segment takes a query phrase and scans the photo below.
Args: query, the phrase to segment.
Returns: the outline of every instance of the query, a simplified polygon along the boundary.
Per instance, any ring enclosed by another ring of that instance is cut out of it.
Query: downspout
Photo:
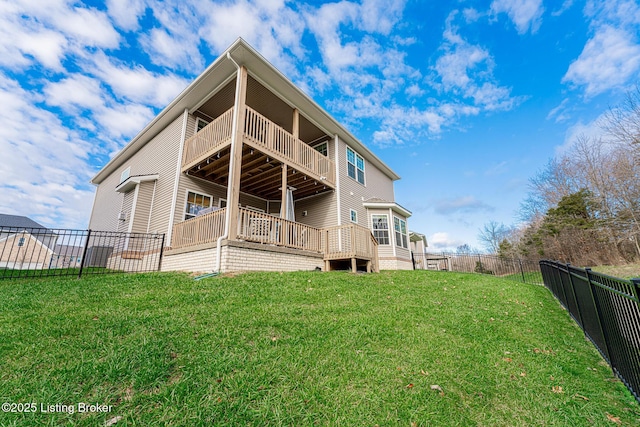
[[[240,67],[227,51],[226,56],[235,66],[237,70],[236,87],[234,105],[234,112],[232,122],[232,130],[230,151],[233,152],[236,142],[238,122],[238,101],[240,93],[241,85],[239,82],[240,72]],[[228,238],[230,222],[230,210],[228,205],[225,212],[225,225],[223,234],[217,239],[216,248],[216,263],[214,271],[220,273],[221,263],[221,244],[223,240]],[[233,168],[235,168],[235,164],[230,157],[229,173],[229,177],[233,177]],[[228,182],[227,189],[227,201],[231,200],[231,187],[230,182]]]
[[[342,222],[341,219],[341,195],[340,180],[339,147],[339,139],[337,134],[335,134],[334,137],[335,144],[334,142],[335,164],[336,181],[337,203],[337,225],[340,226]]]

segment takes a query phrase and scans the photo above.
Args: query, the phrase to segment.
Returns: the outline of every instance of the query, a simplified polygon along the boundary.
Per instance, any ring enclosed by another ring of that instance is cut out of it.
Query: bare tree
[[[504,240],[507,239],[510,233],[510,229],[503,224],[492,220],[484,225],[479,231],[478,239],[489,253],[497,253],[500,247],[500,243]]]

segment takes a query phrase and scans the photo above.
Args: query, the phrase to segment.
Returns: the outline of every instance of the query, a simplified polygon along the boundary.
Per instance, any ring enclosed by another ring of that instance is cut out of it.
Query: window
[[[396,246],[405,248],[409,248],[408,247],[406,228],[406,221],[398,218],[394,216],[394,226],[396,242]]]
[[[314,149],[325,156],[328,156],[328,145],[326,141],[324,142],[319,144],[313,147]]]
[[[198,132],[200,131],[209,124],[209,122],[203,119],[198,117],[197,119],[196,117],[196,132]]]
[[[388,215],[372,215],[372,224],[373,234],[377,241],[381,245],[387,245],[390,243],[389,238],[389,234]]]
[[[219,208],[225,208],[227,205],[227,200],[225,199],[220,198],[218,204]]]
[[[22,236],[20,239],[19,237],[18,245],[19,247],[24,246],[25,240],[24,236],[23,238]]]
[[[351,222],[355,223],[359,222],[357,220],[357,212],[355,210],[351,209],[350,212],[350,218]]]
[[[353,150],[347,146],[347,164],[348,174],[350,178],[356,179],[360,183],[364,185],[365,181],[364,170],[364,159]]]
[[[212,197],[210,196],[197,193],[189,191],[187,195],[186,209],[184,219],[186,220],[194,217],[203,209],[210,208],[212,205]]]
[[[120,183],[124,182],[124,181],[130,177],[130,166],[121,173]]]

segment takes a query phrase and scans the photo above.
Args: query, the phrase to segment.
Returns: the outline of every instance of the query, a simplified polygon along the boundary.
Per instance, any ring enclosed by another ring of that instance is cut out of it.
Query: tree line
[[[519,214],[521,222],[519,226],[508,226],[492,221],[484,225],[478,237],[488,251],[507,257],[542,258],[555,259],[580,265],[616,264],[640,260],[640,85],[635,90],[628,93],[623,103],[608,110],[597,123],[603,131],[601,137],[578,136],[567,151],[552,158],[543,169],[530,179],[528,195],[521,205]]]

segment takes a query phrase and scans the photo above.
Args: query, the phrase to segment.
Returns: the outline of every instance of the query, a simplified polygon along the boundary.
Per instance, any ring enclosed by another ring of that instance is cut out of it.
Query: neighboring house
[[[28,270],[48,268],[54,253],[52,249],[58,237],[54,232],[27,217],[14,215],[0,214],[0,268],[23,270]]]
[[[90,223],[90,229],[166,234],[162,270],[207,271],[333,269],[347,268],[365,270],[412,268],[407,220],[412,213],[394,201],[394,181],[400,178],[365,146],[244,41],[238,39],[110,161],[92,180],[97,187]]]
[[[427,262],[426,249],[428,246],[426,236],[423,234],[411,231],[410,230],[409,236],[411,252],[412,252],[413,256],[414,269],[427,269]]]

